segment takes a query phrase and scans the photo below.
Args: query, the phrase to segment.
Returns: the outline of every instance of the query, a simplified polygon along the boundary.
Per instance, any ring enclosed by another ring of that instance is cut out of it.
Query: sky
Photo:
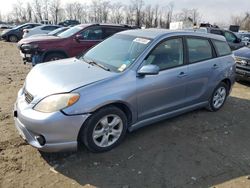
[[[173,1],[174,3],[174,12],[177,12],[184,8],[186,8],[190,9],[194,8],[198,9],[202,16],[202,21],[204,22],[217,23],[229,23],[232,15],[240,15],[245,14],[243,13],[247,11],[250,12],[250,0],[144,0],[146,4],[159,4],[160,6],[164,6],[168,4],[169,2]],[[11,11],[13,4],[18,0],[1,0],[0,13],[2,14],[6,14]],[[76,2],[74,1],[86,3],[90,2],[90,0],[61,0],[62,3],[65,4],[68,2]],[[125,3],[125,4],[130,2],[130,0],[109,0],[112,2],[117,2],[119,1]],[[30,2],[32,2],[32,0],[22,0],[23,3]]]

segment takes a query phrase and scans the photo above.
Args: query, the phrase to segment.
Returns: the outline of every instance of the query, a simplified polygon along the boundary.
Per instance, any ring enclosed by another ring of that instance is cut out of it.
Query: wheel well
[[[222,82],[226,84],[228,87],[228,93],[231,89],[231,83],[230,79],[227,78],[227,79],[222,80]]]
[[[118,108],[124,112],[128,120],[128,124],[129,126],[132,122],[132,113],[129,107],[126,105],[122,103],[116,102],[118,103],[113,103],[100,107],[103,108],[104,108],[108,106],[114,106]],[[98,108],[97,110],[99,110]]]
[[[13,36],[15,36],[18,40],[18,36],[15,34],[9,34],[8,37],[8,41],[10,37]]]
[[[65,56],[66,59],[68,56],[65,52],[61,51],[49,51],[45,53],[43,57],[43,60],[49,55],[54,53],[61,54]]]

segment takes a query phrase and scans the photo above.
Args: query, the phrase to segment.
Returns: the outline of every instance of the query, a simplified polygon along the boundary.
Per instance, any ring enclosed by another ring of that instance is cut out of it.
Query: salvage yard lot
[[[31,65],[23,65],[18,51],[15,44],[8,43],[0,41],[0,157],[0,187],[78,187],[82,186],[89,187],[125,187],[129,188],[146,187],[207,187],[225,183],[224,187],[231,185],[238,187],[250,187],[250,181],[247,177],[250,173],[250,93],[250,84],[244,83],[236,83],[231,94],[223,108],[219,112],[213,113],[203,110],[199,110],[143,128],[128,135],[123,143],[112,151],[99,154],[93,154],[84,149],[78,152],[70,153],[48,154],[42,153],[28,145],[19,137],[15,129],[12,114],[12,109],[17,92],[22,85]]]

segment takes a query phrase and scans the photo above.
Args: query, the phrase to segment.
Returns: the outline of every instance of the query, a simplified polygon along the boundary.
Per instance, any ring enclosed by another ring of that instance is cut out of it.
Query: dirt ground
[[[135,188],[146,187],[153,188],[160,187],[175,188],[218,187],[227,187],[244,188],[250,187],[250,147],[250,85],[245,83],[235,84],[231,95],[221,111],[214,113],[203,110],[199,110],[168,120],[152,125],[129,134],[121,145],[112,151],[100,154],[93,154],[84,149],[74,153],[66,153],[48,154],[42,153],[28,145],[20,138],[14,127],[12,109],[17,92],[22,85],[26,75],[32,66],[23,65],[15,43],[0,42],[0,158],[0,187],[78,187],[94,187]]]

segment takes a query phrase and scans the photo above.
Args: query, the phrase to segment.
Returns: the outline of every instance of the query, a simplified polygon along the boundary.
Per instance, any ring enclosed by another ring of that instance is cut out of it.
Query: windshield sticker
[[[122,72],[126,69],[127,65],[126,64],[122,64],[120,68],[118,68],[118,71]]]
[[[143,44],[147,44],[151,41],[150,40],[143,38],[136,38],[132,41],[135,42]]]

